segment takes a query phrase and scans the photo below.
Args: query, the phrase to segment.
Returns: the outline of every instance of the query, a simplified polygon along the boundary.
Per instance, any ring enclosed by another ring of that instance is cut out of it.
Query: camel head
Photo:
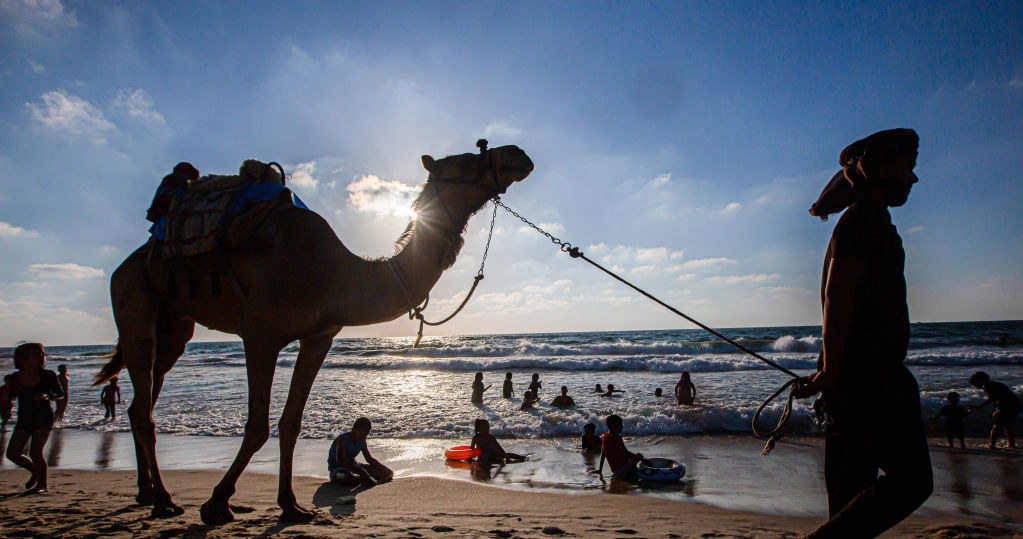
[[[510,145],[487,150],[485,140],[478,143],[482,152],[478,154],[469,153],[450,156],[437,160],[428,155],[422,156],[423,167],[429,172],[429,178],[422,194],[416,204],[421,216],[450,232],[461,231],[471,216],[493,197],[504,193],[512,183],[523,180],[532,172],[534,165],[526,153],[516,146]]]

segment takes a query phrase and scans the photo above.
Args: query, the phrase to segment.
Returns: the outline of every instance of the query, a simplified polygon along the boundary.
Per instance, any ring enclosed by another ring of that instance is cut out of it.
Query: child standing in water
[[[523,397],[522,404],[521,402],[520,410],[528,410],[533,408],[533,406],[539,399],[533,391],[527,390]]]
[[[594,454],[599,454],[601,451],[601,440],[595,435],[595,424],[591,422],[584,425],[584,432],[581,439],[582,449],[584,452],[588,452]]]
[[[518,462],[522,462],[526,460],[526,456],[505,452],[494,436],[490,434],[490,425],[487,419],[477,419],[475,422],[475,433],[470,444],[470,449],[478,448],[482,451],[476,462],[483,466],[489,466],[493,464],[501,464]]]
[[[941,409],[936,417],[946,417],[946,431],[948,446],[952,449],[954,436],[958,438],[962,449],[966,449],[964,437],[964,432],[963,419],[967,413],[966,409],[958,404],[961,396],[955,391],[948,393],[947,398],[948,404]]]
[[[696,389],[690,378],[689,372],[683,372],[679,381],[676,385],[674,391],[678,405],[692,405],[695,401]]]
[[[981,404],[977,406],[968,406],[967,411],[973,411],[984,407],[993,402],[995,406],[995,410],[992,416],[993,424],[989,440],[989,449],[995,449],[1000,434],[1004,429],[1009,448],[1016,448],[1014,434],[1011,424],[1021,412],[1021,406],[1019,400],[1011,389],[1004,384],[992,381],[986,373],[979,371],[970,377],[969,381],[971,385],[982,389],[988,398]]]
[[[534,373],[531,378],[531,382],[528,387],[528,390],[533,392],[535,398],[538,398],[539,391],[543,385],[539,380],[539,373]]]
[[[503,383],[503,398],[509,399],[513,397],[512,373],[508,372],[505,379]]]
[[[116,409],[115,404],[120,403],[121,399],[117,377],[112,377],[107,385],[101,390],[101,401],[105,408],[106,412],[104,420],[116,420]]]
[[[471,402],[474,403],[479,404],[483,402],[483,393],[492,386],[484,387],[482,377],[483,379],[483,373],[478,371],[472,384],[472,389]]]

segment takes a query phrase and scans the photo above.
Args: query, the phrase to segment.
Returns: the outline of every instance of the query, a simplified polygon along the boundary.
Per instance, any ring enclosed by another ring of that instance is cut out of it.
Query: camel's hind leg
[[[266,338],[250,337],[243,337],[248,378],[249,406],[243,441],[234,461],[222,479],[215,488],[209,500],[201,506],[200,513],[203,522],[209,525],[223,524],[234,519],[229,507],[229,499],[234,494],[236,482],[252,457],[265,443],[270,436],[269,418],[270,397],[274,373],[279,352],[288,343],[284,342],[274,342]]]
[[[281,520],[293,522],[307,520],[312,516],[312,512],[302,507],[298,504],[292,488],[292,464],[295,444],[300,431],[304,408],[316,375],[332,345],[334,333],[305,338],[300,341],[300,350],[296,361],[286,404],[279,423],[280,462],[278,503],[282,509]]]

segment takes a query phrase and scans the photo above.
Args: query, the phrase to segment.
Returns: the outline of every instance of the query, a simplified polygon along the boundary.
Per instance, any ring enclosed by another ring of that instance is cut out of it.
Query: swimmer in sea
[[[539,398],[531,391],[527,390],[523,397],[521,405],[520,410],[526,410],[533,409],[533,405],[539,401]]]
[[[513,397],[514,392],[513,391],[512,377],[512,373],[508,372],[505,379],[503,383],[503,389],[502,394],[503,398],[509,399]]]
[[[493,464],[504,464],[509,463],[522,462],[526,460],[526,456],[506,452],[501,446],[494,436],[490,432],[490,425],[487,419],[477,419],[475,422],[475,433],[470,444],[470,449],[479,448],[481,453],[476,462],[482,466],[489,466]]]
[[[654,394],[654,396],[659,398],[662,397],[663,397],[663,392],[661,388],[656,388]]]
[[[594,392],[597,393],[602,393],[606,392],[604,390],[599,383],[595,385],[595,389]]]
[[[117,376],[110,379],[109,384],[102,389],[101,394],[101,403],[104,405],[106,412],[104,420],[116,420],[116,404],[121,403],[121,399]]]
[[[614,393],[621,393],[625,390],[621,390],[615,389],[613,384],[607,384],[607,391],[603,394],[600,396],[605,397],[610,397],[614,396]]]
[[[576,405],[573,398],[567,395],[568,390],[567,386],[561,386],[561,394],[554,398],[550,404],[554,407],[565,409]]]
[[[539,380],[539,374],[535,373],[531,377],[531,382],[528,387],[528,391],[529,390],[533,392],[534,396],[538,398],[539,391],[543,385]]]
[[[687,372],[683,372],[679,381],[676,385],[674,391],[678,404],[683,405],[692,405],[695,401],[696,391],[695,387],[690,378],[690,374]]]
[[[472,384],[472,389],[471,402],[478,404],[483,402],[483,393],[492,386],[488,386],[484,387],[483,382],[483,373],[478,371]]]

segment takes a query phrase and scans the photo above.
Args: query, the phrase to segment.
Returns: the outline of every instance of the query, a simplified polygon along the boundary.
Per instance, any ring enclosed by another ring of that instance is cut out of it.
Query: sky
[[[1023,186],[1023,4],[1011,2],[80,2],[65,0],[0,0],[0,346],[33,339],[50,344],[111,344],[116,338],[109,300],[109,276],[121,261],[148,238],[145,211],[160,180],[178,161],[190,161],[204,173],[232,174],[247,157],[283,163],[295,192],[330,223],[349,250],[368,257],[390,256],[409,215],[409,203],[426,177],[419,158],[473,152],[476,138],[523,147],[537,167],[530,177],[508,190],[504,203],[699,321],[718,327],[820,324],[819,271],[835,219],[823,223],[806,212],[837,167],[842,147],[877,130],[911,126],[921,137],[916,184],[908,204],[891,212],[904,240],[911,318],[915,321],[1023,319]],[[503,211],[498,216],[484,280],[469,306],[451,324],[426,330],[428,335],[681,328],[692,326],[558,249]],[[428,317],[441,318],[459,303],[480,263],[490,209],[471,220],[460,259],[432,291]],[[417,327],[404,317],[392,323],[343,330],[341,336],[410,336]],[[198,328],[196,340],[226,340],[234,337]]]

